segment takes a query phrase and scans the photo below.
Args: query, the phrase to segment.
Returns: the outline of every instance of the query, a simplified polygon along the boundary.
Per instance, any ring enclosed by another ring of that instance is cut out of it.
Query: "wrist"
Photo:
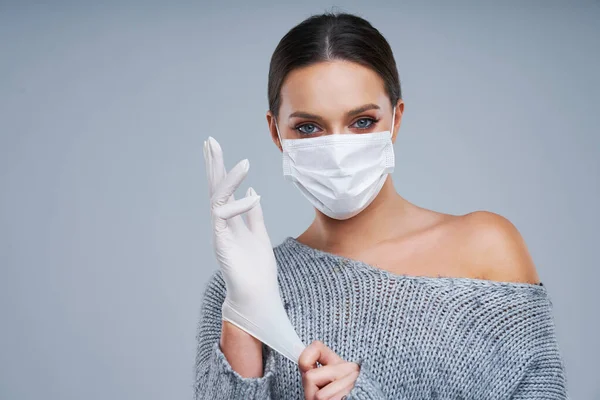
[[[222,335],[221,333],[220,344],[221,351],[234,371],[235,371],[243,377],[250,378],[258,378],[263,376],[263,351],[261,342],[235,325],[223,319]]]
[[[262,342],[239,327],[232,323],[226,320],[223,320],[221,340],[221,344],[222,346],[224,341],[235,343],[240,343],[249,344],[260,345]]]

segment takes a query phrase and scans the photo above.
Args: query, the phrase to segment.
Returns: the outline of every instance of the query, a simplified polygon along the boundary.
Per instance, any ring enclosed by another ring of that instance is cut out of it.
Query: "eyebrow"
[[[358,107],[349,111],[344,115],[347,117],[351,117],[359,114],[365,111],[373,109],[380,109],[380,107],[374,103],[370,103]],[[301,111],[297,111],[291,114],[290,114],[289,118],[296,117],[311,119],[322,121],[323,119],[321,116]]]

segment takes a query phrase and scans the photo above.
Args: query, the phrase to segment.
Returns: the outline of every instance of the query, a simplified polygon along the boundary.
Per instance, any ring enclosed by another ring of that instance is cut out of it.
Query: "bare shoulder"
[[[463,215],[454,222],[460,225],[460,230],[464,236],[469,261],[486,279],[500,281],[534,283],[539,283],[539,277],[533,261],[523,237],[514,224],[504,216],[488,211],[476,211]]]

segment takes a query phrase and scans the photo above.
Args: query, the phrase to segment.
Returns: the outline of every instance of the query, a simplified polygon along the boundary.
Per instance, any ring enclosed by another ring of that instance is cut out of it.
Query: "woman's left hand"
[[[302,381],[306,400],[341,400],[346,395],[350,393],[359,374],[360,368],[358,364],[345,361],[329,348],[322,341],[314,341],[304,349],[299,358],[298,365],[302,375]],[[316,362],[318,361],[322,366],[317,368]]]

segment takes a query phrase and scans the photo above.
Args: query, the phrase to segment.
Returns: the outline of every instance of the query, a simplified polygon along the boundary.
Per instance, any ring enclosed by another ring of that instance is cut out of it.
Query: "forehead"
[[[281,88],[281,114],[284,118],[291,113],[299,110],[316,113],[322,115],[341,113],[367,103],[374,103],[383,106],[388,99],[383,80],[376,72],[369,68],[353,62],[335,60],[335,61],[322,62],[294,70],[288,74]]]

